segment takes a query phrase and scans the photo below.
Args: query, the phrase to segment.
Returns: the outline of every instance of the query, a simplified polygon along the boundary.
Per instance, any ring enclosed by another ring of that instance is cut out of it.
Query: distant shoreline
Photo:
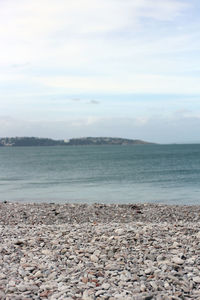
[[[102,145],[123,145],[121,146],[129,145],[142,145],[155,144],[153,143],[141,140],[135,139],[114,138],[110,137],[92,137],[74,138],[70,139],[56,140],[48,138],[28,137],[3,137],[5,138],[0,138],[0,147],[8,147],[41,146],[88,146],[93,145],[97,146]]]

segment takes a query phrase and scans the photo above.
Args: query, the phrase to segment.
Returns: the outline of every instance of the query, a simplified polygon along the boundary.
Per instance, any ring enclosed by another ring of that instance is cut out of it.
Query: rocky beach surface
[[[173,206],[149,204],[112,205],[96,204],[91,205],[83,204],[39,204],[9,203],[0,203],[0,300],[51,299],[69,300],[128,299],[200,299],[200,206]]]

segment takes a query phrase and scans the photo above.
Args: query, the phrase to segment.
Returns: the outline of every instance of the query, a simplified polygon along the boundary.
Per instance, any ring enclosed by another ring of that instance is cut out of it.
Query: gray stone
[[[105,291],[104,290],[100,290],[96,292],[95,295],[96,297],[105,293]]]
[[[196,276],[192,278],[195,283],[200,283],[200,276]]]
[[[153,270],[149,268],[144,271],[145,273],[145,274],[149,275],[149,274],[153,273]]]
[[[182,265],[184,262],[184,260],[177,256],[176,256],[172,258],[172,261],[177,264]]]
[[[97,263],[99,259],[96,255],[91,255],[90,258],[91,261]]]
[[[102,284],[101,288],[107,290],[110,288],[110,284],[109,283],[105,283],[103,284]]]

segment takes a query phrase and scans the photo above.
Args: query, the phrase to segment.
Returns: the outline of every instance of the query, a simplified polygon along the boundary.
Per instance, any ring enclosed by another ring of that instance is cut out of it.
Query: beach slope
[[[91,205],[83,204],[53,204],[0,203],[0,299],[39,299],[81,299],[85,300],[104,299],[200,299],[200,206],[172,206],[148,204],[113,205],[95,204]]]

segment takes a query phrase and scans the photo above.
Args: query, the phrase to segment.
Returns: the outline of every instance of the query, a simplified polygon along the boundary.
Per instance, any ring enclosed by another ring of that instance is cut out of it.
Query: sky
[[[0,0],[0,137],[9,136],[32,136],[65,139],[75,137],[98,136],[121,137],[163,143],[200,143],[200,137],[200,4],[199,0],[33,0]]]

